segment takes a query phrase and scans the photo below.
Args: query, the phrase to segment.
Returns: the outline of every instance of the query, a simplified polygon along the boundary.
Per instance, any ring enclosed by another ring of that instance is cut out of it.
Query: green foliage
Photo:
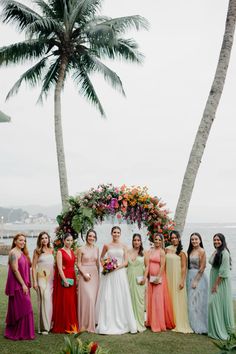
[[[32,86],[37,86],[40,81],[42,85],[39,101],[48,95],[49,91],[56,86],[59,76],[64,83],[69,73],[78,87],[79,92],[93,104],[97,107],[101,115],[105,115],[104,110],[89,75],[95,72],[102,74],[105,80],[115,89],[124,94],[122,83],[118,75],[101,62],[101,59],[121,59],[132,62],[141,63],[143,59],[143,55],[139,52],[137,42],[131,38],[125,39],[121,37],[129,30],[148,29],[148,21],[139,15],[122,17],[113,19],[105,16],[95,16],[101,7],[102,0],[32,0],[33,9],[15,0],[0,0],[0,4],[2,8],[2,22],[15,25],[19,32],[24,32],[26,36],[25,41],[0,48],[0,65],[18,64],[26,61],[35,62],[20,78],[8,93],[7,98],[17,93],[23,82],[28,83]]]
[[[65,336],[64,339],[64,347],[60,353],[61,354],[107,354],[110,352],[106,350],[105,350],[100,347],[99,347],[98,343],[94,342],[87,342],[89,341],[82,342],[78,337],[79,334],[73,334],[75,335]]]

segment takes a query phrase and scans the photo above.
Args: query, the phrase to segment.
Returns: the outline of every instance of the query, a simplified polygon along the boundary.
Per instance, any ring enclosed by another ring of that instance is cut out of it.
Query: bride
[[[96,309],[97,326],[96,333],[103,334],[121,334],[129,332],[134,333],[138,332],[132,306],[126,269],[125,268],[128,262],[127,255],[127,247],[120,242],[121,228],[115,225],[111,230],[112,240],[109,244],[104,244],[100,259],[102,264],[105,256],[109,256],[117,259],[118,263],[118,267],[110,273],[101,276],[101,282],[98,294]]]

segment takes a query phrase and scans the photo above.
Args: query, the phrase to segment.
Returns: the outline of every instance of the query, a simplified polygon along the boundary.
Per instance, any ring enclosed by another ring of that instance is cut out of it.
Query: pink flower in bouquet
[[[113,257],[109,257],[108,255],[108,257],[103,259],[103,269],[102,274],[104,274],[104,275],[111,272],[111,271],[115,270],[118,266],[117,259]]]

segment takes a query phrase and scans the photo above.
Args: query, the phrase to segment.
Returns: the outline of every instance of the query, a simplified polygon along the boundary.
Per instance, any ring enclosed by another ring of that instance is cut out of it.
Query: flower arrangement
[[[118,265],[117,259],[115,257],[111,257],[109,256],[105,258],[104,258],[102,263],[103,267],[103,269],[102,274],[106,275],[107,274],[116,269],[117,269]]]
[[[137,223],[139,228],[143,225],[147,227],[149,237],[158,232],[162,233],[167,240],[170,231],[174,229],[174,222],[169,216],[169,210],[165,208],[165,204],[160,198],[151,196],[148,192],[147,187],[142,187],[138,186],[128,187],[125,184],[120,187],[115,187],[111,184],[102,184],[74,198],[68,198],[69,208],[63,213],[56,218],[59,225],[56,231],[57,238],[54,243],[55,248],[62,247],[62,237],[64,233],[69,232],[76,239],[80,233],[82,235],[97,222],[101,222],[107,217],[114,214],[118,219],[127,221],[127,223]]]
[[[81,334],[79,333],[76,334],[64,337],[64,347],[60,352],[60,354],[106,354],[110,353],[108,351],[101,348],[97,342],[83,342],[77,337]]]

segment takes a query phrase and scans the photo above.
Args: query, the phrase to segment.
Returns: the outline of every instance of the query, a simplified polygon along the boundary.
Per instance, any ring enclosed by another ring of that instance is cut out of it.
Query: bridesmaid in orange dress
[[[150,327],[153,332],[157,332],[164,331],[167,329],[173,329],[175,326],[172,306],[169,295],[166,278],[165,269],[165,253],[162,248],[163,240],[164,240],[163,235],[158,233],[154,235],[153,241],[154,243],[154,247],[148,251],[147,259],[148,263],[147,271],[148,273],[147,305],[147,318],[146,325]]]
[[[94,244],[97,239],[97,234],[93,229],[89,229],[86,235],[86,244],[78,250],[78,259],[77,263],[80,274],[78,289],[78,316],[80,328],[93,333],[95,332],[95,305],[97,296],[99,281],[99,250]]]
[[[64,247],[57,251],[57,265],[55,273],[54,282],[53,305],[53,327],[52,332],[57,333],[78,332],[77,307],[76,285],[75,266],[75,254],[71,248],[73,243],[73,238],[68,232],[64,237]]]

